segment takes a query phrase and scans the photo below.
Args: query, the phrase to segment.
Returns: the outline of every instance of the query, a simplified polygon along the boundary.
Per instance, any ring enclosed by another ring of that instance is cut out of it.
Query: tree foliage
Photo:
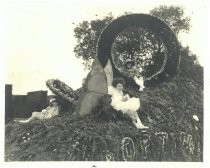
[[[129,58],[137,63],[142,70],[142,72],[143,76],[148,77],[152,75],[158,71],[162,65],[165,57],[166,51],[166,49],[160,37],[156,36],[151,30],[137,27],[129,27],[118,35],[113,44],[112,51],[112,55],[114,59],[115,64],[118,69],[124,69],[122,68],[126,59]]]
[[[83,63],[85,67],[85,68],[89,69],[93,58],[95,58],[96,54],[96,49],[97,41],[103,29],[113,20],[113,16],[110,14],[102,19],[98,19],[89,21],[84,21],[81,23],[74,29],[75,37],[77,40],[77,44],[74,49],[75,54],[77,58],[81,58],[84,60]]]
[[[181,59],[179,69],[179,76],[183,78],[186,78],[191,79],[197,83],[201,88],[202,90],[203,88],[204,77],[203,74],[203,67],[199,64],[197,56],[190,51],[189,48],[190,47],[181,47],[180,51],[181,57]]]
[[[150,11],[150,14],[155,16],[165,21],[177,35],[181,32],[188,32],[190,29],[190,18],[185,16],[184,13],[184,9],[182,7],[176,6],[166,6],[162,5],[160,6],[155,8]]]
[[[139,63],[141,66],[146,76],[149,76],[159,70],[162,64],[165,57],[165,49],[164,45],[159,37],[155,36],[150,30],[146,30],[138,27],[130,27],[118,35],[113,45],[113,50],[112,54],[117,67],[120,69],[124,63],[125,59],[130,58]],[[98,38],[103,29],[115,18],[110,14],[104,18],[88,21],[84,21],[77,26],[74,31],[77,39],[77,44],[74,49],[77,58],[82,58],[84,61],[85,68],[90,68],[91,61],[96,55],[96,47]],[[180,7],[176,6],[159,6],[150,11],[150,14],[155,16],[165,21],[172,29],[177,35],[184,30],[185,32],[189,31],[190,25],[190,18],[184,15],[184,9]]]

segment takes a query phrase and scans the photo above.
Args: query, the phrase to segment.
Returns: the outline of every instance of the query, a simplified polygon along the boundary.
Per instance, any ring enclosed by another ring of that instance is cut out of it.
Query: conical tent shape
[[[81,94],[78,100],[78,103],[76,108],[76,112],[80,115],[82,115],[90,113],[93,108],[97,106],[99,99],[106,94],[108,94],[108,90],[107,81],[106,75],[103,68],[99,62],[97,58],[96,58],[92,65],[92,66],[91,70],[87,76],[85,83],[87,89],[85,93]]]
[[[85,82],[86,87],[87,91],[92,91],[96,92],[103,93],[107,94],[108,93],[107,80],[106,75],[103,68],[98,60],[98,58],[96,58],[92,64],[91,70],[87,76]]]

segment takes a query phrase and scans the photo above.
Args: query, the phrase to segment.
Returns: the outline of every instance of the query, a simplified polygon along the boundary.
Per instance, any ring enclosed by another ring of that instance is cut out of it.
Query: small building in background
[[[12,89],[12,85],[8,84],[6,84],[5,87],[5,123],[7,123],[12,120],[13,116],[13,104]]]
[[[36,111],[41,113],[42,109],[46,108],[48,104],[47,91],[41,91],[43,90],[39,91],[28,92],[27,95],[13,95],[13,102],[12,100],[13,106],[13,118],[26,118],[31,116],[32,112]]]
[[[26,100],[27,96],[28,95],[13,95],[13,105],[15,105],[24,104]]]
[[[40,111],[47,106],[48,102],[47,101],[47,91],[32,91],[34,92],[29,92],[27,93],[26,102],[25,100],[26,104],[27,104],[34,108],[36,112],[37,111]]]
[[[5,123],[7,123],[15,118],[27,118],[31,116],[32,112],[37,111],[37,112],[41,112],[44,109],[49,105],[49,99],[53,97],[55,97],[55,95],[46,95],[49,93],[46,91],[41,90],[39,91],[32,91],[27,93],[27,95],[13,95],[12,92],[12,85],[10,84],[6,84],[5,87]]]

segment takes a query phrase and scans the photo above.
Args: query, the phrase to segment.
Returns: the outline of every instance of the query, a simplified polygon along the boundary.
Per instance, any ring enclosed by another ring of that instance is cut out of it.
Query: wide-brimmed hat
[[[128,63],[131,63],[132,66],[136,65],[135,64],[135,62],[134,61],[130,59],[126,59],[125,61],[125,65],[126,67]]]

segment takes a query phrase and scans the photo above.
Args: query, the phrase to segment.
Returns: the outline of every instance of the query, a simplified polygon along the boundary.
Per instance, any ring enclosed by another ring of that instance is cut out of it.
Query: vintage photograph
[[[82,0],[62,1],[32,1],[6,1],[2,3],[5,13],[5,44],[4,72],[5,97],[4,162],[23,161],[69,161],[152,162],[203,162],[204,117],[204,67],[205,45],[201,45],[205,40],[206,24],[203,18],[206,14],[206,4],[202,1],[146,1],[142,0],[106,1],[86,1]]]

